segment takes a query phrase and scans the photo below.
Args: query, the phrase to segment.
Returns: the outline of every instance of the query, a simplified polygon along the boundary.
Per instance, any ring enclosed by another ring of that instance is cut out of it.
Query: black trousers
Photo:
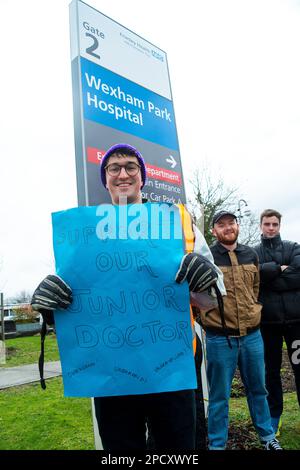
[[[179,452],[185,450],[195,450],[195,430],[196,426],[195,393],[193,389],[180,391],[152,394],[109,397],[98,397],[94,398],[96,416],[100,435],[104,450],[111,451],[125,450],[130,451],[147,450],[146,436],[146,423],[149,423],[155,446],[155,450],[159,451],[172,450]]]
[[[298,400],[300,406],[300,353],[295,352],[299,349],[300,333],[300,322],[299,324],[279,325],[261,325],[261,331],[264,342],[266,374],[266,386],[268,393],[268,400],[270,411],[272,417],[278,417],[282,414],[283,408],[283,396],[281,376],[283,338],[285,340],[289,358],[294,374]],[[298,345],[295,349],[296,343],[298,339]]]
[[[196,337],[195,366],[196,371],[197,381],[197,389],[195,390],[196,422],[195,446],[195,450],[207,450],[208,446],[207,425],[205,415],[205,410],[203,392],[201,371],[201,367],[203,359],[202,343],[200,339],[197,334]],[[148,432],[148,437],[147,444],[149,449],[155,451],[156,447],[155,442],[151,428],[151,426],[147,422]]]

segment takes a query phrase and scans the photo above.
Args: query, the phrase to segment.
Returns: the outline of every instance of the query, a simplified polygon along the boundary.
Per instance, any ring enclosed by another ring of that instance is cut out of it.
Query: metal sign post
[[[5,362],[6,357],[5,352],[5,331],[4,312],[4,306],[3,293],[0,293],[0,305],[1,325],[1,336],[2,338],[0,342],[0,364],[4,364]]]
[[[1,332],[2,340],[4,343],[5,339],[5,335],[4,322],[4,306],[3,297],[3,293],[0,293],[0,302],[1,320]]]
[[[203,358],[201,366],[201,370],[202,388],[204,404],[206,418],[207,418],[208,412],[208,406],[209,394],[207,376],[206,372],[207,368],[207,364],[206,349],[205,335],[203,330],[201,326],[196,322],[195,323],[195,330],[201,341],[203,354]]]

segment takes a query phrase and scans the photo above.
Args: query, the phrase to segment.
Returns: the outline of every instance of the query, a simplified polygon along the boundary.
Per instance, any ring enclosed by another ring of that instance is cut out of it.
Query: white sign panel
[[[168,72],[166,54],[159,49],[130,31],[89,6],[81,2],[72,2],[71,7],[71,14],[78,18],[77,41],[72,42],[72,60],[79,55],[112,71],[171,100],[171,93]],[[79,9],[76,13],[76,7]]]

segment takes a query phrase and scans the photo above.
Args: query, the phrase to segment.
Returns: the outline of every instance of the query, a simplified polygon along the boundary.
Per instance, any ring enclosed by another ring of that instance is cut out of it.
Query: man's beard
[[[239,233],[240,232],[236,231],[233,233],[229,234],[226,236],[219,235],[218,237],[218,241],[223,244],[226,245],[234,245],[236,242],[238,238]],[[229,237],[230,234],[230,239]]]

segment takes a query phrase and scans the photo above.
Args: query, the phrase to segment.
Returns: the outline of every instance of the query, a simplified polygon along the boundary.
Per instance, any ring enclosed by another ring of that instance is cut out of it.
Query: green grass
[[[63,393],[62,378],[47,379],[47,389],[43,391],[38,383],[15,387],[0,391],[0,450],[85,450],[94,449],[94,441],[91,408],[91,400],[87,398],[64,398]],[[300,416],[296,393],[284,393],[284,402],[283,425],[280,441],[285,449],[300,450]],[[6,348],[8,353],[7,362],[1,367],[10,367],[24,364],[37,363],[40,351],[40,336],[32,336],[6,340]],[[248,448],[259,446],[258,440],[252,426],[247,405],[246,398],[230,398],[230,422],[241,429],[241,434],[246,437],[249,444]],[[59,360],[56,338],[53,333],[45,339],[45,361],[54,361]]]
[[[94,440],[92,424],[91,400],[87,398],[63,398],[62,378],[47,379],[47,390],[42,390],[39,384],[33,384],[15,387],[0,391],[0,450],[87,450],[94,449]]]
[[[91,408],[91,400],[87,398],[63,398],[62,378],[47,379],[47,387],[45,391],[41,389],[39,384],[33,384],[11,388],[0,391],[0,450],[94,450],[94,443]],[[283,426],[280,441],[285,450],[300,450],[300,416],[296,393],[285,393],[284,400]],[[241,427],[241,433],[245,433],[245,426],[248,427],[248,448],[261,446],[252,427],[247,405],[245,398],[231,398],[230,403],[230,422]]]
[[[19,337],[20,338],[9,339],[5,341],[6,351],[6,361],[4,364],[0,364],[0,367],[10,367],[33,363],[37,363],[39,358],[41,342],[39,334],[35,336]],[[59,361],[59,356],[56,338],[55,334],[48,334],[45,340],[45,362],[50,361]]]
[[[289,450],[300,450],[300,415],[296,392],[292,392],[290,393],[284,393],[284,409],[282,417],[282,426],[281,435],[279,438],[280,442],[284,449]],[[231,398],[230,403],[230,422],[238,426],[242,423],[246,424],[252,427],[246,400],[246,398]],[[259,446],[257,437],[253,443],[253,444]]]

